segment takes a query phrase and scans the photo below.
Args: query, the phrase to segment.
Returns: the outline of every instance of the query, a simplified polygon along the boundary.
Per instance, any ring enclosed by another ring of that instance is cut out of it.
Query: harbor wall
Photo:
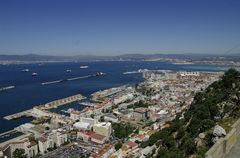
[[[232,128],[227,135],[223,138],[222,138],[218,141],[209,149],[205,155],[205,158],[223,158],[228,154],[231,149],[240,138],[240,120],[239,118],[232,126]]]

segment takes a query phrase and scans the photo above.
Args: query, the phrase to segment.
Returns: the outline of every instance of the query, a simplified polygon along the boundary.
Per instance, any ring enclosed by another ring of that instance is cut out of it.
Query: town
[[[202,91],[219,78],[224,73],[220,72],[193,72],[165,70],[147,70],[142,72],[144,82],[134,85],[125,85],[96,92],[92,94],[89,102],[81,102],[85,97],[80,94],[41,105],[36,106],[31,109],[16,115],[6,116],[6,119],[16,119],[25,115],[34,117],[34,121],[20,125],[13,130],[22,133],[20,136],[14,138],[1,143],[0,146],[0,157],[4,157],[9,158],[16,154],[25,154],[27,158],[34,157],[50,158],[59,157],[63,158],[67,157],[114,158],[140,157],[143,158],[156,154],[157,146],[142,146],[141,144],[149,139],[150,136],[158,130],[169,127],[168,121],[173,120],[179,113],[183,114],[190,106],[197,91]],[[82,110],[74,109],[67,110],[65,115],[51,111],[51,109],[76,101],[86,106]]]

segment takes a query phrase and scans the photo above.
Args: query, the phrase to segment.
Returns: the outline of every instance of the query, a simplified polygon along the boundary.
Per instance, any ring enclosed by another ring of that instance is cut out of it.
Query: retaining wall
[[[218,141],[209,149],[205,155],[205,158],[224,158],[226,154],[228,154],[231,149],[237,141],[238,140],[240,139],[240,120],[239,118],[232,126],[232,128],[227,135],[223,138],[222,138]]]

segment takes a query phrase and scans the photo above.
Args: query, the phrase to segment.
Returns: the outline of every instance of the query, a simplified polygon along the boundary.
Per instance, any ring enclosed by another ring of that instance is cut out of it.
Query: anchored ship
[[[22,72],[29,72],[29,69],[23,69]]]
[[[35,76],[39,75],[35,72],[31,74],[33,75],[31,76]]]
[[[90,66],[82,65],[84,66],[80,66],[80,69],[85,69],[89,67]]]
[[[69,73],[73,70],[67,69],[66,72]]]

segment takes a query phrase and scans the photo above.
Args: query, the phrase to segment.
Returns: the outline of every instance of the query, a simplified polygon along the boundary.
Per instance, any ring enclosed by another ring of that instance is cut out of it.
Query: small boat
[[[69,80],[65,79],[61,79],[63,80],[60,80],[60,82],[67,82]]]
[[[33,75],[31,76],[35,76],[39,75],[35,72],[31,74]]]
[[[80,66],[80,69],[85,69],[89,67],[90,66],[82,65],[84,66]]]
[[[67,69],[69,70],[66,70],[67,73],[69,73],[73,70]]]
[[[29,69],[23,69],[22,72],[29,72]]]
[[[102,76],[107,74],[102,72],[97,72],[96,76]]]

